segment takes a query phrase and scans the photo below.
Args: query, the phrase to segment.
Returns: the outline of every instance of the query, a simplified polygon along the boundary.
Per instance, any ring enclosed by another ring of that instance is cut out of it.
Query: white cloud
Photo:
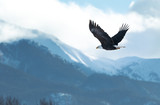
[[[135,2],[136,1],[132,1],[129,6],[129,8],[132,8],[134,6]]]
[[[1,21],[0,24],[0,35],[1,39],[0,37],[0,42],[5,42],[12,41],[13,39],[13,41],[17,39],[26,38],[32,38],[37,36],[38,35],[34,34],[30,31],[19,27],[19,29],[17,26],[10,24],[4,23],[6,22]]]
[[[116,12],[111,11],[107,11],[105,12],[90,5],[89,5],[85,7],[80,7],[79,5],[72,3],[66,4],[61,2],[57,0],[0,0],[0,19],[2,19],[10,23],[18,25],[27,28],[33,29],[37,29],[46,33],[54,35],[64,42],[72,46],[85,52],[90,53],[89,51],[93,51],[94,54],[97,54],[91,49],[95,49],[96,46],[100,44],[98,40],[95,38],[93,36],[90,32],[88,27],[89,19],[92,19],[96,21],[106,32],[112,36],[117,33],[122,23],[128,23],[130,26],[129,34],[135,32],[143,32],[149,28],[158,29],[160,28],[159,26],[160,20],[159,18],[149,17],[145,17],[141,15],[136,12],[130,12],[126,14],[114,13]],[[10,31],[8,32],[2,32],[6,34],[7,34],[6,41],[8,37],[9,38],[11,39],[16,37],[13,35],[17,34],[16,38],[17,37],[22,37],[23,35],[24,34],[19,35],[15,32]],[[124,44],[128,42],[126,36],[124,40],[121,44]],[[132,2],[129,6],[134,7],[136,3]],[[1,34],[0,39],[2,39],[3,35],[5,34]],[[13,30],[11,29],[7,29],[6,27],[6,30]]]
[[[138,12],[138,13],[143,15],[156,17],[160,17],[160,11],[159,13],[160,5],[160,0],[137,0],[131,8],[131,11],[135,11]]]

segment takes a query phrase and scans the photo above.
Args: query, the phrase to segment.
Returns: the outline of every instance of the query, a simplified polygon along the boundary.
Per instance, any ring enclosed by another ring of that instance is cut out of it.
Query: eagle
[[[121,42],[129,28],[129,25],[127,24],[122,24],[122,25],[119,29],[118,33],[112,37],[111,37],[97,24],[93,21],[91,20],[89,20],[89,28],[93,35],[100,41],[101,45],[97,46],[96,49],[100,49],[111,50],[116,50],[121,48],[125,48],[125,46],[118,46],[118,43]]]

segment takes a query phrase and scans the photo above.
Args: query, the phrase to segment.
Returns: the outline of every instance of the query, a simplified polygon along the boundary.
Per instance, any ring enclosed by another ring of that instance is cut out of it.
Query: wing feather
[[[96,38],[100,41],[102,45],[111,45],[112,43],[112,41],[109,35],[97,24],[95,22],[90,20],[89,24],[89,28],[90,30]]]
[[[124,37],[129,28],[129,25],[127,24],[122,24],[122,26],[120,28],[118,33],[112,37],[112,39],[115,45],[118,45],[119,41],[120,43],[121,41]]]

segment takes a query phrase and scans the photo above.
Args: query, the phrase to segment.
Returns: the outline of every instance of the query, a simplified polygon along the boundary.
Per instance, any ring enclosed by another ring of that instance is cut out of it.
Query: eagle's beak
[[[98,49],[98,46],[95,48]]]

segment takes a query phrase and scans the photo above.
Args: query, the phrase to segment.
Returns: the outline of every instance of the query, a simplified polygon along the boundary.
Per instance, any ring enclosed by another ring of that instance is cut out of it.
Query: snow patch
[[[79,62],[77,59],[70,54],[64,50],[63,50],[73,61],[78,62]]]
[[[58,103],[58,105],[72,105],[73,103],[73,98],[71,94],[65,93],[55,93],[51,94],[51,96],[52,100],[53,99],[55,103]]]

